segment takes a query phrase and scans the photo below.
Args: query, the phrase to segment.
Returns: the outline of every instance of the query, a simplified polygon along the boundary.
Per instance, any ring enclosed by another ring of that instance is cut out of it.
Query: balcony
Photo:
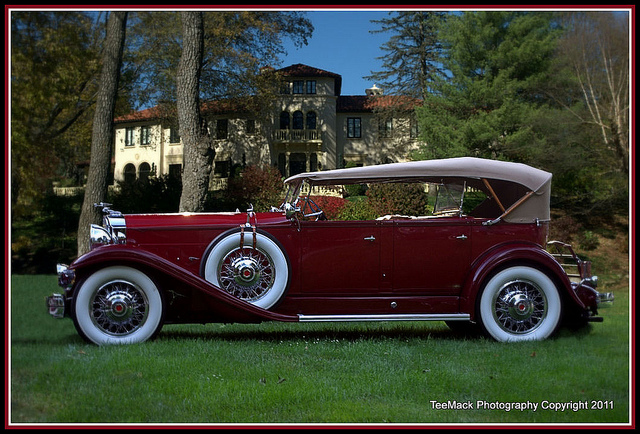
[[[274,142],[279,143],[321,143],[322,141],[321,130],[317,129],[312,130],[292,129],[276,129],[274,132]]]

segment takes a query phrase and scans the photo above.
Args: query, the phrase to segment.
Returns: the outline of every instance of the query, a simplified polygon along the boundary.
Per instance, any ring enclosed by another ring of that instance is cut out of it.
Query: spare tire
[[[230,294],[263,309],[271,308],[280,301],[288,288],[290,277],[290,268],[288,258],[278,243],[268,235],[259,231],[255,233],[255,247],[254,243],[254,233],[250,230],[246,230],[243,237],[240,230],[235,230],[219,237],[213,241],[207,250],[208,252],[203,262],[202,275],[205,279]]]

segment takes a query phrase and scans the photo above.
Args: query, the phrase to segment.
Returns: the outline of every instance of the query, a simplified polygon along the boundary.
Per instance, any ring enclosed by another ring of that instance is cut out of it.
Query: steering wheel
[[[302,216],[306,218],[311,217],[315,217],[315,221],[323,220],[327,220],[326,216],[321,208],[308,196],[304,200],[304,204],[300,208]],[[310,211],[308,214],[306,211],[307,207]]]

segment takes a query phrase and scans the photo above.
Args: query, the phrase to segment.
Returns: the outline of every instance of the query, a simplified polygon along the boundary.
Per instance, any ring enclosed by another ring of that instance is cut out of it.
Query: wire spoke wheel
[[[85,278],[81,283],[74,298],[72,314],[76,328],[82,337],[88,341],[99,345],[137,343],[143,342],[156,336],[162,327],[164,309],[162,296],[154,281],[142,271],[127,266],[111,266],[96,271]]]
[[[562,301],[558,290],[553,280],[542,271],[533,267],[525,266],[514,266],[500,271],[490,278],[483,289],[478,302],[477,313],[481,327],[489,335],[498,341],[507,342],[545,339],[552,335],[559,326],[562,313]]]
[[[517,334],[528,333],[536,329],[542,322],[546,316],[547,312],[547,301],[543,292],[532,282],[520,280],[506,283],[496,295],[494,299],[494,318],[501,328],[507,332]]]
[[[237,248],[228,253],[221,261],[218,270],[218,279],[223,289],[230,294],[243,300],[250,302],[255,302],[265,295],[273,286],[276,275],[276,271],[272,260],[268,254],[262,250],[249,248]]]
[[[240,231],[235,230],[222,235],[211,243],[203,263],[202,270],[203,277],[221,290],[239,299],[264,309],[268,309],[276,305],[283,297],[288,287],[290,275],[290,268],[287,256],[280,245],[268,235],[259,231],[242,235]]]
[[[91,306],[90,310],[93,323],[105,333],[115,336],[122,336],[130,334],[140,328],[144,323],[148,315],[149,304],[146,296],[143,291],[134,284],[123,280],[114,280],[98,288],[91,300]]]

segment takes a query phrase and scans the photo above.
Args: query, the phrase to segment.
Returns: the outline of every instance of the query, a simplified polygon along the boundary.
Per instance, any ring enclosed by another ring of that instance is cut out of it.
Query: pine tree
[[[380,58],[383,62],[383,70],[375,72],[364,78],[378,82],[384,89],[386,93],[409,96],[424,99],[433,81],[443,73],[440,61],[442,46],[438,38],[438,28],[445,21],[447,14],[443,12],[427,11],[405,11],[391,13],[389,18],[371,21],[381,25],[381,29],[371,32],[376,33],[388,32],[392,34],[387,42],[380,48],[388,53]]]

